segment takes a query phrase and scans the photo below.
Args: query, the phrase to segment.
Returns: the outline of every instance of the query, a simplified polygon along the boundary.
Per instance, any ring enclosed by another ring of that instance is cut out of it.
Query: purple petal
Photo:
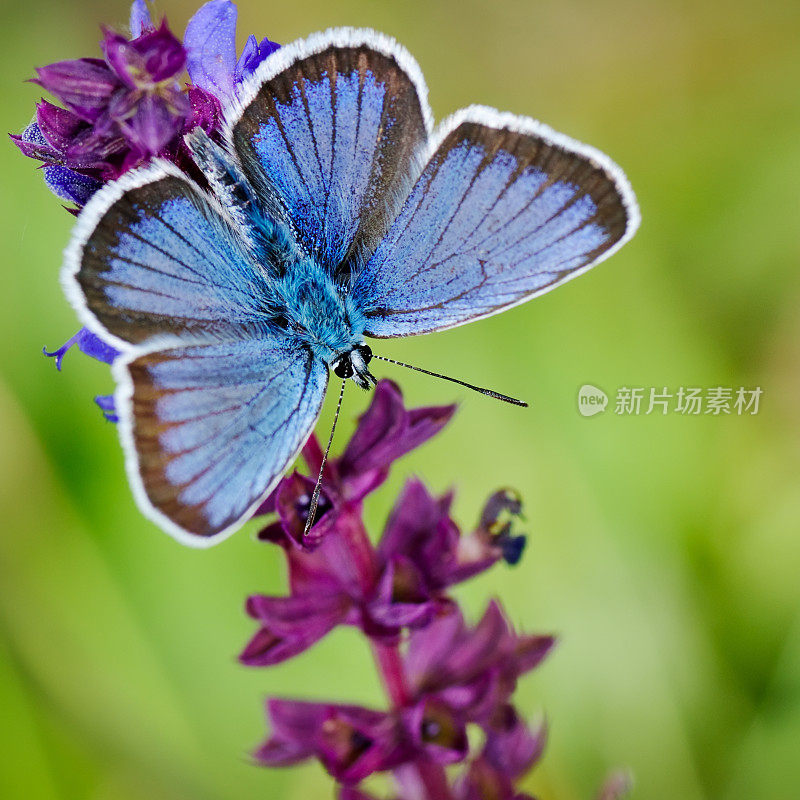
[[[464,622],[460,610],[454,608],[450,613],[438,618],[425,628],[414,631],[410,637],[408,651],[405,659],[406,671],[409,681],[416,686],[422,686],[426,684],[430,675],[435,675],[438,669],[438,665],[443,663],[465,629]]]
[[[184,44],[187,54],[187,69],[192,83],[212,93],[224,104],[234,99],[234,70],[236,66],[235,32],[238,13],[235,4],[226,0],[211,0],[201,7],[189,21],[184,37]]]
[[[148,93],[138,100],[132,115],[125,115],[118,109],[114,110],[120,129],[128,142],[143,153],[150,156],[158,154],[178,135],[189,112],[188,102],[183,95],[177,94],[168,102],[163,96]]]
[[[344,785],[339,787],[338,796],[338,800],[378,800],[375,796],[367,793],[357,787]]]
[[[82,132],[91,130],[85,121],[70,111],[59,107],[43,99],[36,105],[36,124],[41,137],[55,150],[64,153],[74,142],[76,137]]]
[[[234,84],[238,86],[248,79],[268,56],[280,49],[280,45],[265,37],[260,42],[251,34],[248,38],[234,69]]]
[[[112,161],[118,162],[120,155],[129,148],[115,123],[107,134],[104,129],[97,126],[78,131],[63,150],[63,164],[77,170],[99,170],[104,179],[109,180],[115,177],[119,174]]]
[[[21,135],[9,134],[12,141],[26,157],[38,159],[50,163],[59,164],[62,160],[62,155],[50,145],[42,133],[38,124],[34,119],[24,130]]]
[[[119,354],[117,350],[84,327],[79,330],[76,334],[55,351],[49,352],[43,348],[44,355],[56,358],[56,367],[60,371],[63,358],[66,353],[72,346],[77,345],[82,352],[104,363],[111,364]]]
[[[131,46],[143,61],[145,69],[152,83],[158,84],[177,76],[185,69],[187,57],[186,52],[181,42],[168,28],[166,20],[163,20],[160,28],[148,32],[132,41]]]
[[[360,419],[357,428],[338,464],[340,474],[347,487],[350,496],[360,499],[383,482],[388,474],[388,469],[392,462],[423,443],[441,430],[455,412],[456,406],[435,407],[406,410],[403,404],[402,395],[396,384],[387,380],[380,380],[374,392],[372,403]]]
[[[133,0],[131,8],[129,26],[131,38],[136,38],[148,31],[154,29],[150,13],[145,0]]]
[[[432,599],[422,576],[411,560],[402,556],[397,556],[387,565],[376,591],[376,597],[369,605],[369,614],[379,625],[389,628],[395,628],[422,625],[431,619],[436,610],[436,604]]]
[[[437,678],[442,681],[445,676],[441,673],[445,673],[450,682],[465,682],[476,678],[483,672],[506,659],[509,648],[508,643],[509,627],[497,602],[491,601],[484,615],[475,627],[469,630],[468,634],[463,636],[449,654],[446,666]]]
[[[107,61],[117,75],[129,88],[150,89],[167,80],[175,77],[183,70],[186,63],[186,53],[181,43],[168,28],[165,19],[159,29],[150,31],[132,41],[123,36],[108,29],[104,31],[105,35],[103,46]]]
[[[498,711],[494,716],[492,725],[487,730],[487,736],[483,754],[496,769],[514,779],[518,778],[527,773],[542,756],[547,738],[547,726],[543,720],[531,730],[519,716],[513,706],[507,705]]]
[[[120,82],[104,61],[92,58],[79,59],[57,62],[36,70],[38,78],[34,81],[58,98],[73,112],[87,122],[94,123],[108,104],[112,96],[121,86]]]
[[[466,627],[460,614],[455,612],[436,620],[426,628],[412,632],[406,659],[406,667],[409,680],[421,691],[437,691],[449,687],[466,686],[466,701],[473,705],[483,702],[494,684],[501,667],[512,657],[515,640],[498,604],[492,600],[479,623],[471,628]],[[517,673],[511,670],[508,680],[515,680]]]
[[[513,663],[518,675],[524,674],[539,665],[554,647],[557,641],[556,637],[551,635],[526,635],[518,637],[514,651]]]
[[[314,745],[316,733],[325,718],[326,706],[321,704],[272,699],[267,702],[267,712],[271,723],[272,735],[254,754],[255,758],[263,764],[275,767],[295,764],[314,755],[315,750]]]
[[[188,132],[199,126],[209,134],[220,128],[222,120],[222,110],[218,99],[212,94],[198,86],[188,85],[186,93],[191,109],[184,126],[184,131]]]
[[[485,800],[490,797],[494,800],[527,800],[527,796],[516,792],[511,778],[496,768],[482,755],[472,761],[467,772],[456,782],[454,796],[458,800]]]
[[[102,411],[106,420],[113,423],[119,423],[119,418],[116,412],[115,404],[113,395],[106,395],[104,396],[95,396],[95,402]]]
[[[278,598],[256,595],[248,598],[246,608],[248,614],[261,623],[261,628],[239,657],[241,662],[250,666],[268,666],[282,662],[308,649],[344,620],[350,604],[346,597],[328,593],[311,595]]]
[[[388,519],[378,550],[380,556],[385,559],[401,553],[411,559],[420,571],[431,589],[440,589],[452,584],[451,573],[455,565],[455,553],[459,538],[459,530],[448,515],[452,497],[447,495],[439,499],[433,497],[419,479],[411,479],[406,484]]]
[[[95,178],[83,175],[63,166],[45,166],[43,172],[46,185],[58,197],[81,207],[85,205],[91,197],[103,184]]]

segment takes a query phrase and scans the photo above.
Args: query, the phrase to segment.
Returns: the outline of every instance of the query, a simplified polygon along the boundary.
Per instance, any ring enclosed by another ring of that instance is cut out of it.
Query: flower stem
[[[402,662],[397,647],[384,645],[373,641],[372,646],[373,653],[383,684],[392,703],[395,708],[401,708],[410,702],[410,693],[406,684]]]
[[[367,591],[375,585],[377,566],[376,552],[363,525],[360,513],[346,513],[347,525],[340,532],[343,544],[348,550],[351,556],[351,563],[357,568],[360,585]],[[372,640],[372,651],[381,678],[394,709],[398,710],[409,704],[412,698],[406,679],[400,652],[396,645],[385,645]],[[421,757],[409,767],[414,767],[419,779],[420,790],[424,793],[420,800],[453,800],[443,766]]]
[[[396,645],[386,645],[372,640],[372,652],[382,681],[393,707],[398,710],[409,704],[412,698],[407,682],[400,652]],[[349,525],[344,537],[352,556],[352,563],[361,566],[360,575],[362,585],[367,586],[374,585],[375,575],[375,550],[359,517],[352,515],[351,519],[354,524]],[[421,758],[407,766],[416,771],[421,795],[419,800],[453,800],[444,767],[425,758]]]
[[[373,641],[372,650],[380,676],[394,708],[399,709],[408,704],[412,698],[406,680],[401,657],[397,645],[384,645]],[[452,796],[443,767],[425,758],[421,758],[409,766],[414,768],[418,776],[420,788],[424,793],[424,800],[451,800]]]

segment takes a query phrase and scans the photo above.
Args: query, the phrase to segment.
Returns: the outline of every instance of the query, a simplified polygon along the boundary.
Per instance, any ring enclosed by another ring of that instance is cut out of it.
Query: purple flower
[[[145,5],[135,2],[131,14],[132,40],[106,29],[102,45],[105,59],[86,58],[57,62],[38,69],[35,81],[61,102],[60,107],[43,99],[37,106],[36,129],[12,138],[25,155],[41,160],[48,167],[61,167],[61,171],[45,175],[49,185],[60,196],[82,206],[101,182],[112,179],[158,154],[166,155],[182,152],[177,141],[190,125],[218,126],[217,102],[188,97],[177,81],[185,69],[186,53],[181,43],[169,30],[165,22],[156,30],[152,25]],[[64,169],[82,175],[85,180],[79,181]]]
[[[463,797],[471,797],[473,787],[492,778],[501,798],[513,798],[513,782],[540,758],[546,736],[543,724],[531,731],[508,702],[508,676],[516,677],[532,669],[553,645],[552,637],[520,637],[512,631],[494,602],[476,627],[466,626],[459,612],[452,610],[418,634],[413,634],[404,661],[407,696],[402,703],[386,713],[358,707],[272,699],[267,706],[273,733],[254,755],[261,763],[280,767],[316,756],[336,779],[347,784],[356,783],[376,771],[383,771],[421,760],[441,766],[466,761],[470,752],[468,725],[477,723],[485,732],[485,746],[463,778]],[[530,658],[528,639],[541,639],[537,659]]]
[[[531,728],[521,719],[513,706],[507,705],[497,710],[493,716],[490,727],[486,730],[486,740],[481,757],[499,773],[514,781],[527,773],[540,759],[543,753],[547,737],[547,727],[544,720]]]
[[[193,83],[214,95],[225,105],[236,99],[239,86],[251,75],[265,58],[280,47],[265,37],[260,42],[252,34],[247,40],[241,56],[237,59],[235,41],[238,11],[235,4],[227,0],[210,0],[199,9],[188,23],[184,38],[184,45],[188,54],[187,70]]]
[[[108,103],[107,112],[133,152],[144,158],[155,156],[183,130],[191,111],[190,103],[175,80],[183,71],[186,63],[186,54],[181,43],[169,30],[165,20],[158,30],[150,30],[133,40],[109,30],[105,31],[103,49],[109,66],[123,86]]]
[[[522,511],[519,497],[509,489],[496,492],[487,499],[474,532],[463,535],[449,514],[453,496],[434,497],[418,479],[409,479],[401,492],[377,545],[371,543],[361,518],[364,497],[384,481],[394,460],[440,431],[453,414],[453,407],[406,409],[397,386],[382,380],[343,453],[329,460],[323,474],[317,520],[306,539],[303,535],[315,481],[297,471],[284,479],[259,511],[277,515],[258,537],[281,545],[287,560],[290,592],[286,597],[255,595],[247,600],[246,611],[260,626],[239,659],[250,666],[270,666],[304,652],[339,624],[358,626],[370,640],[393,705],[388,711],[297,701],[273,701],[269,708],[273,732],[255,756],[263,763],[277,767],[316,757],[344,787],[338,795],[345,800],[373,800],[356,783],[374,772],[392,770],[400,789],[399,798],[449,798],[453,800],[526,800],[514,783],[541,758],[546,736],[545,725],[527,726],[511,702],[519,678],[537,666],[555,645],[554,636],[517,634],[494,601],[476,625],[467,625],[448,588],[502,561],[517,563],[526,539],[513,531]],[[303,453],[312,475],[318,473],[323,453],[313,436]],[[471,753],[470,729],[478,726],[483,732],[483,749]],[[451,785],[443,767],[464,764],[458,779]]]
[[[236,6],[227,0],[211,0],[198,10],[187,26],[185,43],[180,43],[164,22],[156,29],[144,0],[133,0],[130,18],[130,38],[105,28],[102,46],[105,59],[85,58],[58,62],[38,69],[35,81],[62,103],[60,107],[43,99],[37,106],[36,126],[11,138],[25,155],[43,161],[47,186],[60,197],[82,207],[101,185],[156,156],[165,157],[184,169],[192,169],[192,159],[182,136],[198,126],[210,134],[221,128],[222,108],[236,97],[239,87],[278,45],[265,38],[260,41],[250,35],[238,60],[235,51]],[[186,68],[195,84],[182,88],[178,80]]]
[[[457,607],[431,622],[427,627],[412,631],[404,661],[404,672],[408,687],[409,699],[403,717],[412,742],[420,753],[439,764],[462,762],[468,755],[467,725],[476,724],[483,728],[486,738],[482,758],[511,784],[539,759],[543,750],[545,734],[544,725],[530,731],[509,702],[518,678],[538,665],[556,642],[552,636],[526,636],[515,633],[504,617],[498,603],[492,602],[482,618],[474,627],[467,626]]]
[[[360,517],[362,497],[386,479],[391,462],[437,433],[451,417],[455,407],[405,409],[399,389],[390,381],[381,381],[342,456],[328,461],[316,522],[305,541],[303,537],[314,481],[296,472],[284,479],[261,511],[274,511],[279,519],[260,533],[261,538],[282,544],[288,562],[291,597],[275,598],[258,595],[249,598],[246,612],[260,623],[260,630],[241,655],[242,662],[256,667],[276,663],[307,648],[338,624],[358,625],[373,638],[390,641],[396,638],[403,627],[423,625],[450,602],[442,591],[465,574],[471,574],[455,553],[460,533],[449,516],[450,496],[436,500],[418,480],[409,483],[391,517],[378,550],[367,550],[362,564],[353,565],[351,542],[366,537]],[[304,450],[311,469],[317,469],[321,457],[314,441]],[[479,555],[482,566],[494,563],[500,556],[483,548]]]
[[[421,629],[412,631],[405,660],[406,675],[413,694],[419,697],[437,698],[450,708],[457,709],[464,719],[492,727],[496,722],[499,709],[504,712],[519,677],[537,666],[554,646],[555,637],[544,635],[517,635],[506,621],[498,604],[493,601],[475,628],[467,627],[459,610],[455,609]]]
[[[379,382],[372,402],[341,457],[331,459],[318,506],[318,520],[304,540],[303,533],[314,482],[297,471],[283,480],[261,512],[274,511],[279,519],[261,532],[260,538],[282,544],[287,559],[291,593],[289,597],[250,596],[246,611],[261,627],[239,657],[250,666],[269,666],[304,651],[341,623],[358,626],[374,641],[394,643],[404,628],[421,628],[451,608],[448,588],[492,566],[503,557],[505,543],[510,537],[511,524],[520,511],[519,499],[507,490],[493,494],[484,508],[478,530],[464,537],[450,516],[451,495],[435,498],[418,479],[407,483],[391,513],[378,547],[364,549],[361,564],[353,564],[352,543],[366,540],[360,516],[362,495],[386,478],[392,460],[440,430],[453,413],[453,407],[405,410],[399,390],[390,381]],[[305,450],[309,464],[318,465],[318,447],[314,442]]]
[[[61,370],[63,358],[72,347],[77,345],[80,351],[101,362],[111,364],[119,354],[118,351],[91,332],[86,328],[82,328],[58,349],[51,352],[43,347],[43,352],[46,356],[54,358],[57,370]],[[95,402],[101,410],[106,420],[115,423],[119,421],[115,408],[113,396],[109,395],[95,397]]]
[[[397,720],[391,714],[353,706],[282,700],[270,700],[266,706],[272,729],[271,737],[253,754],[259,762],[268,766],[287,766],[312,757],[317,758],[334,778],[345,784],[357,783],[374,772],[391,769],[406,760],[408,756]]]
[[[99,361],[110,365],[119,354],[118,351],[84,327],[68,340],[57,350],[50,352],[43,348],[43,352],[46,356],[55,358],[56,367],[60,371],[64,356],[73,346],[77,345],[80,351]]]
[[[435,499],[419,480],[413,479],[407,482],[390,515],[378,548],[379,555],[386,561],[402,557],[412,563],[420,573],[429,592],[436,593],[484,571],[501,559],[510,564],[518,563],[525,540],[524,535],[512,535],[512,526],[520,515],[521,505],[519,498],[509,490],[501,490],[490,496],[485,505],[477,528],[471,535],[463,536],[449,515],[452,494]],[[506,556],[510,548],[513,552],[511,560]]]
[[[157,92],[163,88],[172,89],[172,84],[162,85],[177,77],[184,69],[186,62],[186,53],[180,41],[172,34],[164,20],[158,30],[149,29],[132,40],[109,29],[105,29],[105,37],[102,45],[107,63],[119,79],[130,89]]]

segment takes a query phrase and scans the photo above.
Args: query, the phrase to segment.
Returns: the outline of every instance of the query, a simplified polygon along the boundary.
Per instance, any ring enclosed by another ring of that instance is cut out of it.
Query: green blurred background
[[[637,777],[636,797],[651,800],[791,800],[800,796],[800,438],[797,421],[800,386],[800,5],[796,2],[517,0],[274,2],[240,0],[240,30],[284,41],[339,23],[372,26],[399,38],[421,62],[437,118],[473,101],[534,116],[611,154],[627,171],[641,202],[644,224],[634,241],[596,271],[531,304],[449,333],[385,344],[385,354],[454,374],[532,400],[529,411],[510,408],[418,375],[395,373],[412,404],[464,401],[448,432],[397,465],[389,483],[367,503],[368,520],[376,531],[405,476],[419,473],[436,489],[458,488],[457,517],[469,527],[490,489],[511,484],[526,497],[531,543],[521,566],[497,569],[458,592],[472,615],[498,593],[515,624],[561,634],[558,650],[518,691],[526,713],[546,712],[553,733],[545,758],[523,786],[546,800],[589,800],[610,767],[629,766]],[[247,592],[280,592],[284,578],[278,552],[252,542],[252,526],[209,552],[186,550],[143,519],[130,499],[114,428],[103,422],[91,396],[112,390],[108,369],[73,351],[59,376],[40,348],[59,346],[77,327],[56,279],[72,219],[48,193],[30,161],[9,144],[0,149],[4,352],[0,385],[0,797],[233,800],[331,797],[330,782],[317,765],[275,773],[249,765],[246,752],[264,736],[261,699],[273,693],[379,704],[382,696],[366,648],[355,632],[342,630],[287,666],[248,671],[234,659],[254,628],[241,609]],[[4,6],[0,48],[3,130],[19,131],[31,117],[37,87],[23,83],[35,65],[96,53],[99,22],[124,25],[128,8],[123,0],[31,0]],[[575,393],[584,382],[603,387],[613,399],[618,386],[762,386],[764,393],[757,417],[579,416]],[[188,0],[160,4],[179,32],[194,9]],[[352,389],[344,402],[348,427],[368,399]]]

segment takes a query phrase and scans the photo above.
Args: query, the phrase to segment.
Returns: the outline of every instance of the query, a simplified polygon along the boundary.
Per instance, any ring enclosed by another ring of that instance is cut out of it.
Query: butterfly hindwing
[[[287,46],[271,56],[254,75],[250,91],[226,131],[231,148],[239,159],[245,174],[263,197],[278,193],[306,251],[331,270],[345,270],[371,253],[422,167],[418,158],[426,143],[431,126],[425,86],[417,66],[409,54],[393,40],[371,31],[336,29]]]
[[[638,223],[638,211],[630,186],[619,168],[600,152],[571,140],[533,121],[473,106],[441,124],[439,142],[394,223],[359,276],[353,292],[365,315],[367,335],[379,337],[405,336],[441,330],[496,313],[551,289],[611,254],[633,234]]]
[[[274,485],[308,437],[319,414],[327,383],[327,368],[307,350],[281,338],[254,330],[229,341],[176,346],[129,356],[114,368],[120,385],[116,396],[123,442],[127,451],[129,476],[142,510],[181,540],[194,544],[210,543],[233,531]]]

